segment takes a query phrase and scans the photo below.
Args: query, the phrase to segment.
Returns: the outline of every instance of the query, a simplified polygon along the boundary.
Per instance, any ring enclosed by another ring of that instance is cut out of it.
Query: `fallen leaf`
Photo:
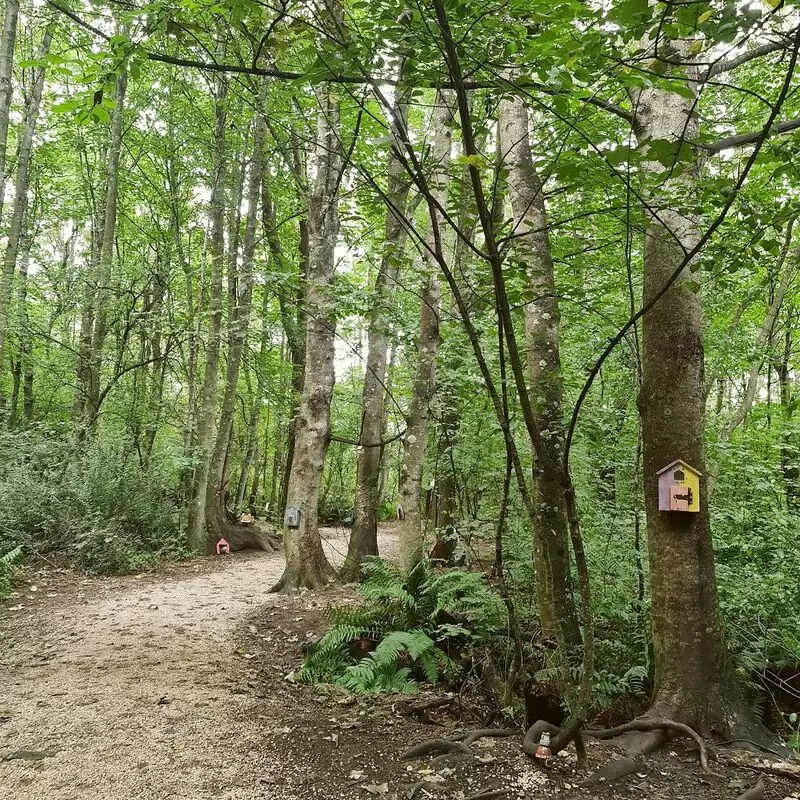
[[[359,770],[353,770],[349,773],[348,778],[352,780],[360,780],[365,779],[366,775],[363,771]]]
[[[388,783],[381,783],[383,784],[366,785],[362,785],[361,788],[373,795],[377,795],[388,794]]]

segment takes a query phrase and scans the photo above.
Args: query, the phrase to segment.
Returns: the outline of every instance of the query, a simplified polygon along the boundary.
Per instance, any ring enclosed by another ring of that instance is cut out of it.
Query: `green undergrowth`
[[[57,553],[66,557],[78,568],[99,574],[122,574],[146,569],[159,562],[188,556],[175,500],[174,471],[166,457],[154,458],[144,465],[129,442],[123,438],[102,443],[84,442],[79,447],[71,436],[62,437],[34,430],[0,434],[0,553],[22,549],[26,555]]]
[[[459,674],[471,648],[507,631],[507,614],[501,599],[487,587],[480,575],[459,569],[438,570],[429,562],[423,562],[407,577],[378,557],[364,563],[364,581],[357,587],[362,601],[358,606],[334,606],[325,611],[331,627],[308,652],[297,678],[308,682],[337,684],[357,693],[378,692],[415,692],[420,681],[433,684]]]

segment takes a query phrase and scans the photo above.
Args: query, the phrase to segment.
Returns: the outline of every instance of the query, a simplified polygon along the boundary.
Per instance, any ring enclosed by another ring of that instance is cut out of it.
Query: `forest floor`
[[[416,785],[415,797],[464,798],[481,791],[507,789],[507,798],[655,798],[659,800],[735,798],[758,777],[753,771],[720,766],[725,779],[704,775],[689,744],[679,741],[642,763],[640,772],[613,784],[580,789],[574,754],[568,751],[546,767],[522,756],[519,738],[480,740],[477,757],[431,770],[424,761],[402,762],[397,756],[409,745],[480,725],[480,715],[465,696],[438,710],[407,715],[408,706],[432,696],[356,698],[291,681],[291,672],[300,662],[302,644],[325,629],[322,611],[329,602],[352,602],[356,595],[348,588],[289,596],[267,594],[282,572],[282,555],[250,551],[225,558],[200,558],[144,575],[101,579],[57,569],[29,571],[11,599],[0,604],[0,799],[5,800],[256,800],[407,798]],[[800,799],[800,783],[767,775],[765,800]],[[346,530],[324,530],[329,558],[341,564],[346,544]],[[595,768],[613,758],[609,746],[590,742],[589,758]],[[381,551],[391,558],[397,548],[391,525],[381,531]]]

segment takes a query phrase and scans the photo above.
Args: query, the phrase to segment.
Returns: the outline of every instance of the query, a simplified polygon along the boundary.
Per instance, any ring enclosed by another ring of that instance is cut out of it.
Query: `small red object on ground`
[[[222,538],[216,543],[216,552],[218,555],[223,554],[230,554],[230,545],[228,541]]]
[[[544,731],[541,736],[539,744],[535,752],[535,757],[539,759],[546,760],[551,757],[550,740],[550,734]]]

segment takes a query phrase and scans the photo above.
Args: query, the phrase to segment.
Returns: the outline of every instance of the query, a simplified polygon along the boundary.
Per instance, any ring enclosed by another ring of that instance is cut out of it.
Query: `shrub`
[[[31,552],[61,551],[71,557],[80,568],[99,573],[122,573],[136,571],[160,559],[182,557],[187,554],[178,522],[178,513],[171,498],[169,467],[156,461],[144,469],[122,441],[88,445],[85,450],[75,453],[74,442],[28,430],[22,434],[0,434],[0,552],[22,545]]]

